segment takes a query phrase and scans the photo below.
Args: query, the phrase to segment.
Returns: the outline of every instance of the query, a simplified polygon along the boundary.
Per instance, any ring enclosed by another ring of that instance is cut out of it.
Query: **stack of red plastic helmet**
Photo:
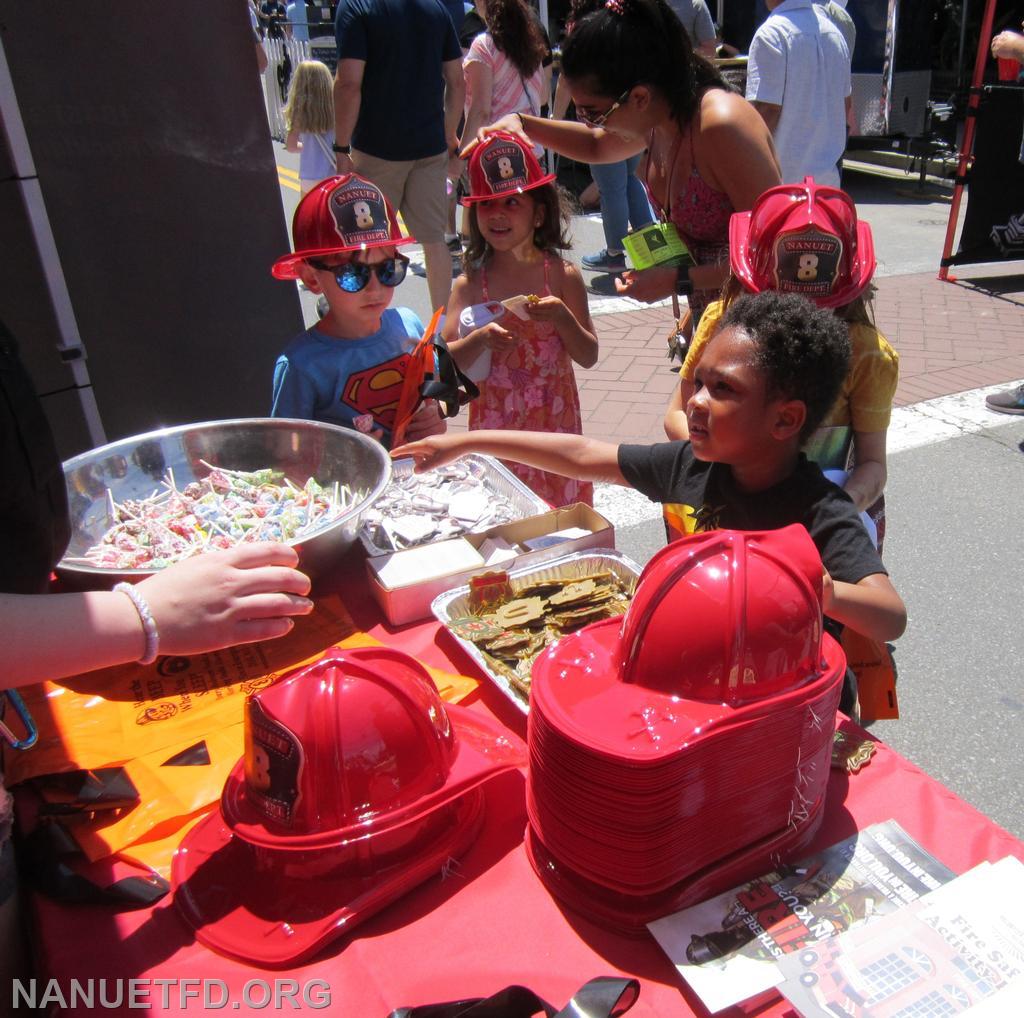
[[[219,809],[187,834],[172,863],[175,902],[202,943],[222,953],[264,965],[295,964],[440,870],[469,847],[479,830],[484,808],[482,783],[495,774],[522,765],[521,753],[493,720],[442,702],[427,671],[413,658],[385,647],[331,652],[312,666],[284,678],[248,700],[245,715],[245,754],[226,782]]]
[[[646,566],[626,618],[595,623],[559,641],[535,662],[529,720],[528,849],[536,870],[557,898],[601,924],[626,933],[770,868],[778,858],[804,848],[820,823],[830,762],[836,711],[847,663],[840,647],[821,627],[822,566],[817,551],[803,526],[768,532],[717,531],[680,540],[661,550]]]

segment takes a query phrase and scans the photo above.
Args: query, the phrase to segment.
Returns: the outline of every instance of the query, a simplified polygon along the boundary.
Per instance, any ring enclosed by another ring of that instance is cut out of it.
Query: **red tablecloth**
[[[163,992],[173,1013],[204,1011],[203,999],[180,999],[184,979],[222,980],[230,994],[229,1011],[275,1010],[273,1002],[262,1008],[263,984],[244,992],[250,980],[292,979],[299,983],[298,1004],[305,986],[315,979],[330,988],[330,1013],[369,1018],[385,1018],[394,1007],[488,995],[513,982],[526,985],[560,1008],[589,977],[626,973],[641,980],[641,995],[630,1016],[704,1015],[704,1011],[651,937],[632,940],[608,933],[557,905],[535,876],[524,853],[524,777],[514,773],[494,780],[487,790],[487,819],[479,840],[448,876],[431,880],[326,949],[310,964],[283,973],[257,969],[220,957],[195,942],[169,896],[152,909],[120,913],[109,907],[67,907],[38,896],[31,901],[40,978],[56,980],[67,997],[73,980],[174,980],[165,991],[151,981],[147,1001],[152,1011],[163,1011]],[[852,777],[832,771],[824,823],[811,850],[827,846],[872,823],[894,817],[923,846],[957,872],[1010,853],[1024,859],[1024,845],[889,748],[881,745],[870,764]],[[362,596],[346,599],[357,623],[372,635],[434,665],[472,674],[472,664],[434,623],[408,627],[398,634],[376,623],[376,607]],[[513,731],[525,736],[524,718],[487,685],[472,707],[497,714]],[[777,999],[727,1013],[788,1014],[791,1010]],[[280,1010],[293,1009],[286,999]]]

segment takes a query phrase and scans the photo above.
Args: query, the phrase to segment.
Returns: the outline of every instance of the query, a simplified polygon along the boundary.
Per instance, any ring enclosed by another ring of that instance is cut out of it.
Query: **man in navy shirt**
[[[336,12],[335,29],[339,55],[335,85],[335,149],[339,174],[355,171],[377,184],[402,215],[409,230],[423,246],[431,302],[435,309],[447,303],[451,287],[451,258],[444,239],[447,216],[446,180],[450,161],[458,157],[457,131],[464,103],[462,52],[453,22],[442,0],[340,0]]]

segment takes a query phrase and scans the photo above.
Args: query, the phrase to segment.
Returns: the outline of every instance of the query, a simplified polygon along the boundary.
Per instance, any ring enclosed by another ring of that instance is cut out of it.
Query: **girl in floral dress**
[[[512,135],[497,133],[473,150],[469,168],[471,194],[462,201],[467,209],[470,240],[464,256],[464,271],[453,286],[443,335],[463,371],[489,350],[491,368],[480,383],[480,397],[470,404],[469,429],[508,429],[582,434],[582,421],[573,363],[590,368],[597,361],[598,345],[591,321],[584,285],[577,268],[559,254],[570,246],[565,233],[569,216],[552,174],[544,174],[531,148]],[[555,507],[581,502],[592,504],[592,485],[511,462],[507,466],[534,491]],[[498,319],[459,336],[460,313],[469,306],[508,300],[514,307],[500,310]]]

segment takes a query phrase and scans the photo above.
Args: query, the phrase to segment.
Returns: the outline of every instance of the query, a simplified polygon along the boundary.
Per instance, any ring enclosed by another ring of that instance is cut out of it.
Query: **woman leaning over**
[[[547,121],[525,114],[515,114],[482,129],[482,135],[498,129],[519,133],[574,160],[590,163],[617,162],[647,150],[640,172],[657,213],[675,225],[697,263],[689,272],[663,267],[625,272],[615,285],[622,294],[650,303],[678,292],[687,295],[695,322],[708,302],[715,299],[729,272],[728,226],[731,213],[748,209],[764,190],[780,183],[780,169],[766,124],[749,103],[732,91],[709,62],[693,52],[681,23],[663,0],[608,0],[602,7],[581,19],[563,46],[562,69],[580,122]]]

